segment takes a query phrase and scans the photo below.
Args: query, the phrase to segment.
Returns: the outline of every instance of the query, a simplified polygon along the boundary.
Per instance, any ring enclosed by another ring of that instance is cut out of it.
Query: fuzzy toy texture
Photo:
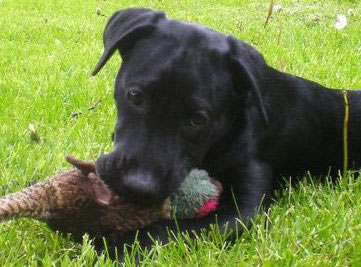
[[[218,204],[218,198],[219,194],[222,190],[221,184],[218,181],[211,179],[206,171],[197,169],[193,169],[186,177],[177,192],[170,197],[171,204],[174,211],[176,217],[181,219],[188,218],[199,218],[204,216],[215,209]]]
[[[76,240],[81,239],[83,234],[88,233],[92,238],[116,235],[125,231],[139,229],[160,219],[170,219],[174,216],[181,219],[202,217],[215,209],[222,191],[222,187],[218,181],[211,179],[205,171],[199,170],[192,170],[187,176],[177,192],[163,202],[161,206],[145,207],[128,202],[123,197],[115,194],[96,176],[95,163],[87,162],[76,159],[70,155],[65,159],[76,168],[60,173],[46,181],[35,184],[21,191],[0,198],[0,222],[17,217],[30,217],[47,223],[53,230],[57,230],[63,233],[71,233]]]

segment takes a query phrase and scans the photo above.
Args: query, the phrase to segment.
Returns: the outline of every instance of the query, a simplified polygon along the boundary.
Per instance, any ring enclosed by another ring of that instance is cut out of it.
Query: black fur
[[[167,19],[163,13],[145,9],[126,9],[115,13],[109,20],[104,33],[104,53],[93,74],[97,73],[117,49],[124,61],[116,77],[114,94],[117,111],[113,152],[97,159],[97,169],[100,176],[117,192],[144,204],[157,204],[174,192],[190,169],[196,167],[202,168],[221,181],[225,188],[221,203],[216,212],[200,220],[186,220],[178,222],[178,229],[199,231],[217,220],[221,228],[227,222],[230,229],[234,228],[239,217],[231,191],[233,191],[242,221],[251,218],[262,203],[266,205],[270,203],[274,190],[283,181],[282,177],[297,177],[308,171],[315,175],[342,169],[342,136],[344,105],[341,91],[331,90],[313,82],[278,71],[267,65],[260,53],[247,44],[232,37],[223,35],[198,25]],[[361,156],[361,92],[348,91],[350,110],[349,141],[349,165],[360,168]],[[138,238],[143,247],[151,244],[148,232],[156,239],[166,242],[167,236],[166,227],[175,230],[174,222],[162,221],[140,230]],[[118,245],[134,241],[134,232],[118,238]]]

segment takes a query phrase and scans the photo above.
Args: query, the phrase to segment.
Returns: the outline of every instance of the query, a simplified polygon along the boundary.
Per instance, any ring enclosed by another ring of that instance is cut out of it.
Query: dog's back
[[[345,107],[343,91],[339,90],[326,88],[314,82],[270,69],[269,72],[272,78],[271,83],[277,83],[277,86],[271,85],[263,94],[270,121],[270,126],[262,141],[261,156],[274,163],[275,172],[283,176],[301,176],[306,170],[314,174],[336,173],[343,168],[343,134]],[[361,166],[361,91],[347,91],[347,96],[349,107],[348,138],[349,155],[349,167],[357,167]]]

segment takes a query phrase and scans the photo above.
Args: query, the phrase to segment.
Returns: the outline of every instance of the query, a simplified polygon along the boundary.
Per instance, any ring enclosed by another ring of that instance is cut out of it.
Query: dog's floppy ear
[[[149,9],[139,8],[131,8],[123,10],[115,12],[109,20],[105,28],[103,36],[104,47],[104,51],[95,68],[92,73],[92,75],[96,75],[106,63],[116,50],[118,48],[121,55],[127,51],[138,39],[143,38],[153,31],[157,22],[162,19],[166,19],[164,13],[160,12],[156,12]]]
[[[262,95],[260,89],[264,80],[263,71],[266,66],[262,56],[252,47],[244,43],[239,41],[232,37],[227,37],[230,45],[229,58],[230,56],[230,66],[233,77],[234,83],[237,91],[244,93],[250,90],[254,97],[255,102],[266,126],[268,126],[269,122],[266,110],[263,102]]]

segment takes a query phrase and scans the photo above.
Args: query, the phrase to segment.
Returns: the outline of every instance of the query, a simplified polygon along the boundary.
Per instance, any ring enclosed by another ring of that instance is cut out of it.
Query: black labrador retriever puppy
[[[123,61],[115,81],[114,97],[117,109],[113,152],[99,157],[96,163],[97,170],[101,178],[116,192],[145,205],[157,204],[174,192],[190,169],[197,167],[205,170],[221,181],[225,189],[219,208],[207,217],[197,220],[185,220],[176,222],[161,221],[139,231],[138,240],[143,247],[152,243],[148,233],[155,239],[165,242],[168,237],[166,229],[197,232],[217,222],[220,228],[235,229],[239,219],[246,221],[253,216],[260,205],[268,205],[271,201],[273,192],[285,180],[281,177],[298,177],[309,171],[314,175],[342,169],[344,101],[341,91],[328,89],[316,83],[278,71],[267,65],[261,54],[249,45],[230,36],[226,36],[195,24],[167,19],[163,13],[146,9],[136,8],[118,11],[109,19],[104,32],[104,52],[93,73],[94,76],[115,52],[119,51]],[[350,112],[349,135],[349,163],[356,167],[361,167],[361,96],[360,92],[348,91]],[[135,233],[130,233],[119,238],[117,245],[133,242]]]

